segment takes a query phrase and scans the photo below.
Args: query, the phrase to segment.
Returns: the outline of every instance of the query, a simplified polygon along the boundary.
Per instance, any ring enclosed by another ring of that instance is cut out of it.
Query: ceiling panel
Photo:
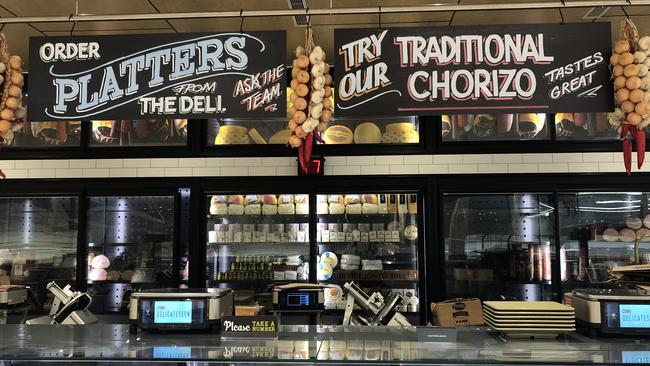
[[[49,0],[45,1],[27,0],[3,0],[1,5],[19,16],[42,16],[67,15],[75,13],[76,0]],[[141,13],[151,13],[156,10],[151,6],[147,0],[107,0],[99,1],[95,0],[89,1],[79,1],[79,14],[118,14]]]
[[[106,30],[108,31],[124,29],[136,30],[155,29],[167,30],[172,29],[165,20],[144,20],[142,21],[121,21],[99,22],[78,22],[75,28],[75,32],[83,30]],[[62,23],[35,23],[33,25],[43,32],[69,31],[72,26],[72,22],[64,22]]]

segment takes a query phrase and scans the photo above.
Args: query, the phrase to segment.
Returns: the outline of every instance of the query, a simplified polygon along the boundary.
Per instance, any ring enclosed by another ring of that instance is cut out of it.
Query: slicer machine
[[[367,326],[365,325],[380,326],[411,326],[408,320],[398,311],[405,299],[403,295],[395,293],[391,294],[386,301],[379,291],[369,295],[364,291],[354,282],[348,282],[343,286],[347,294],[347,300],[343,323],[344,326],[348,325]],[[354,311],[354,304],[359,306],[361,310],[357,312]]]
[[[55,282],[49,282],[45,288],[55,295],[49,315],[43,316],[26,321],[25,324],[33,325],[54,324],[81,325],[97,323],[98,319],[88,309],[92,301],[92,297],[87,293],[72,290],[70,285],[65,286],[62,290]]]

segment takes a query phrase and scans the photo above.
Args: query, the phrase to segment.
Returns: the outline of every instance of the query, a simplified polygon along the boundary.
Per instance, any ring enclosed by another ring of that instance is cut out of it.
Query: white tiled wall
[[[609,172],[624,173],[622,152],[608,153],[592,153],[495,154],[461,155],[334,156],[326,157],[325,175],[449,174],[532,173]],[[96,160],[0,160],[0,167],[5,173],[8,179],[31,178],[82,178],[143,177],[236,176],[291,176],[297,174],[297,163],[295,157],[255,157],[237,158],[209,157],[203,158],[108,159]],[[644,165],[642,171],[650,172],[650,161]],[[637,164],[633,155],[633,168]]]

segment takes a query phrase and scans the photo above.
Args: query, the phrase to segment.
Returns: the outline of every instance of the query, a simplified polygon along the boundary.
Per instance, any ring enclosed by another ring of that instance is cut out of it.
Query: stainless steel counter
[[[221,339],[219,335],[174,333],[162,334],[142,333],[130,336],[127,325],[53,326],[1,325],[0,330],[0,360],[46,362],[60,361],[89,362],[122,362],[127,363],[149,361],[207,361],[217,363],[259,362],[300,363],[304,364],[327,363],[345,364],[362,363],[385,364],[467,364],[532,363],[549,365],[643,363],[650,363],[650,340],[646,338],[593,339],[575,333],[558,340],[507,340],[484,328],[469,328],[456,330],[418,327],[397,329],[300,326],[283,326],[278,339],[265,340]]]

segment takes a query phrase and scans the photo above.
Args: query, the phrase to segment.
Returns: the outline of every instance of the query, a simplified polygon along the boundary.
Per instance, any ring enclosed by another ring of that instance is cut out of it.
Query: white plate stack
[[[575,331],[575,313],[574,308],[556,302],[546,301],[535,301],[531,302],[519,301],[487,301],[483,303],[483,311],[486,324],[495,330],[511,338],[555,338],[561,334]]]

